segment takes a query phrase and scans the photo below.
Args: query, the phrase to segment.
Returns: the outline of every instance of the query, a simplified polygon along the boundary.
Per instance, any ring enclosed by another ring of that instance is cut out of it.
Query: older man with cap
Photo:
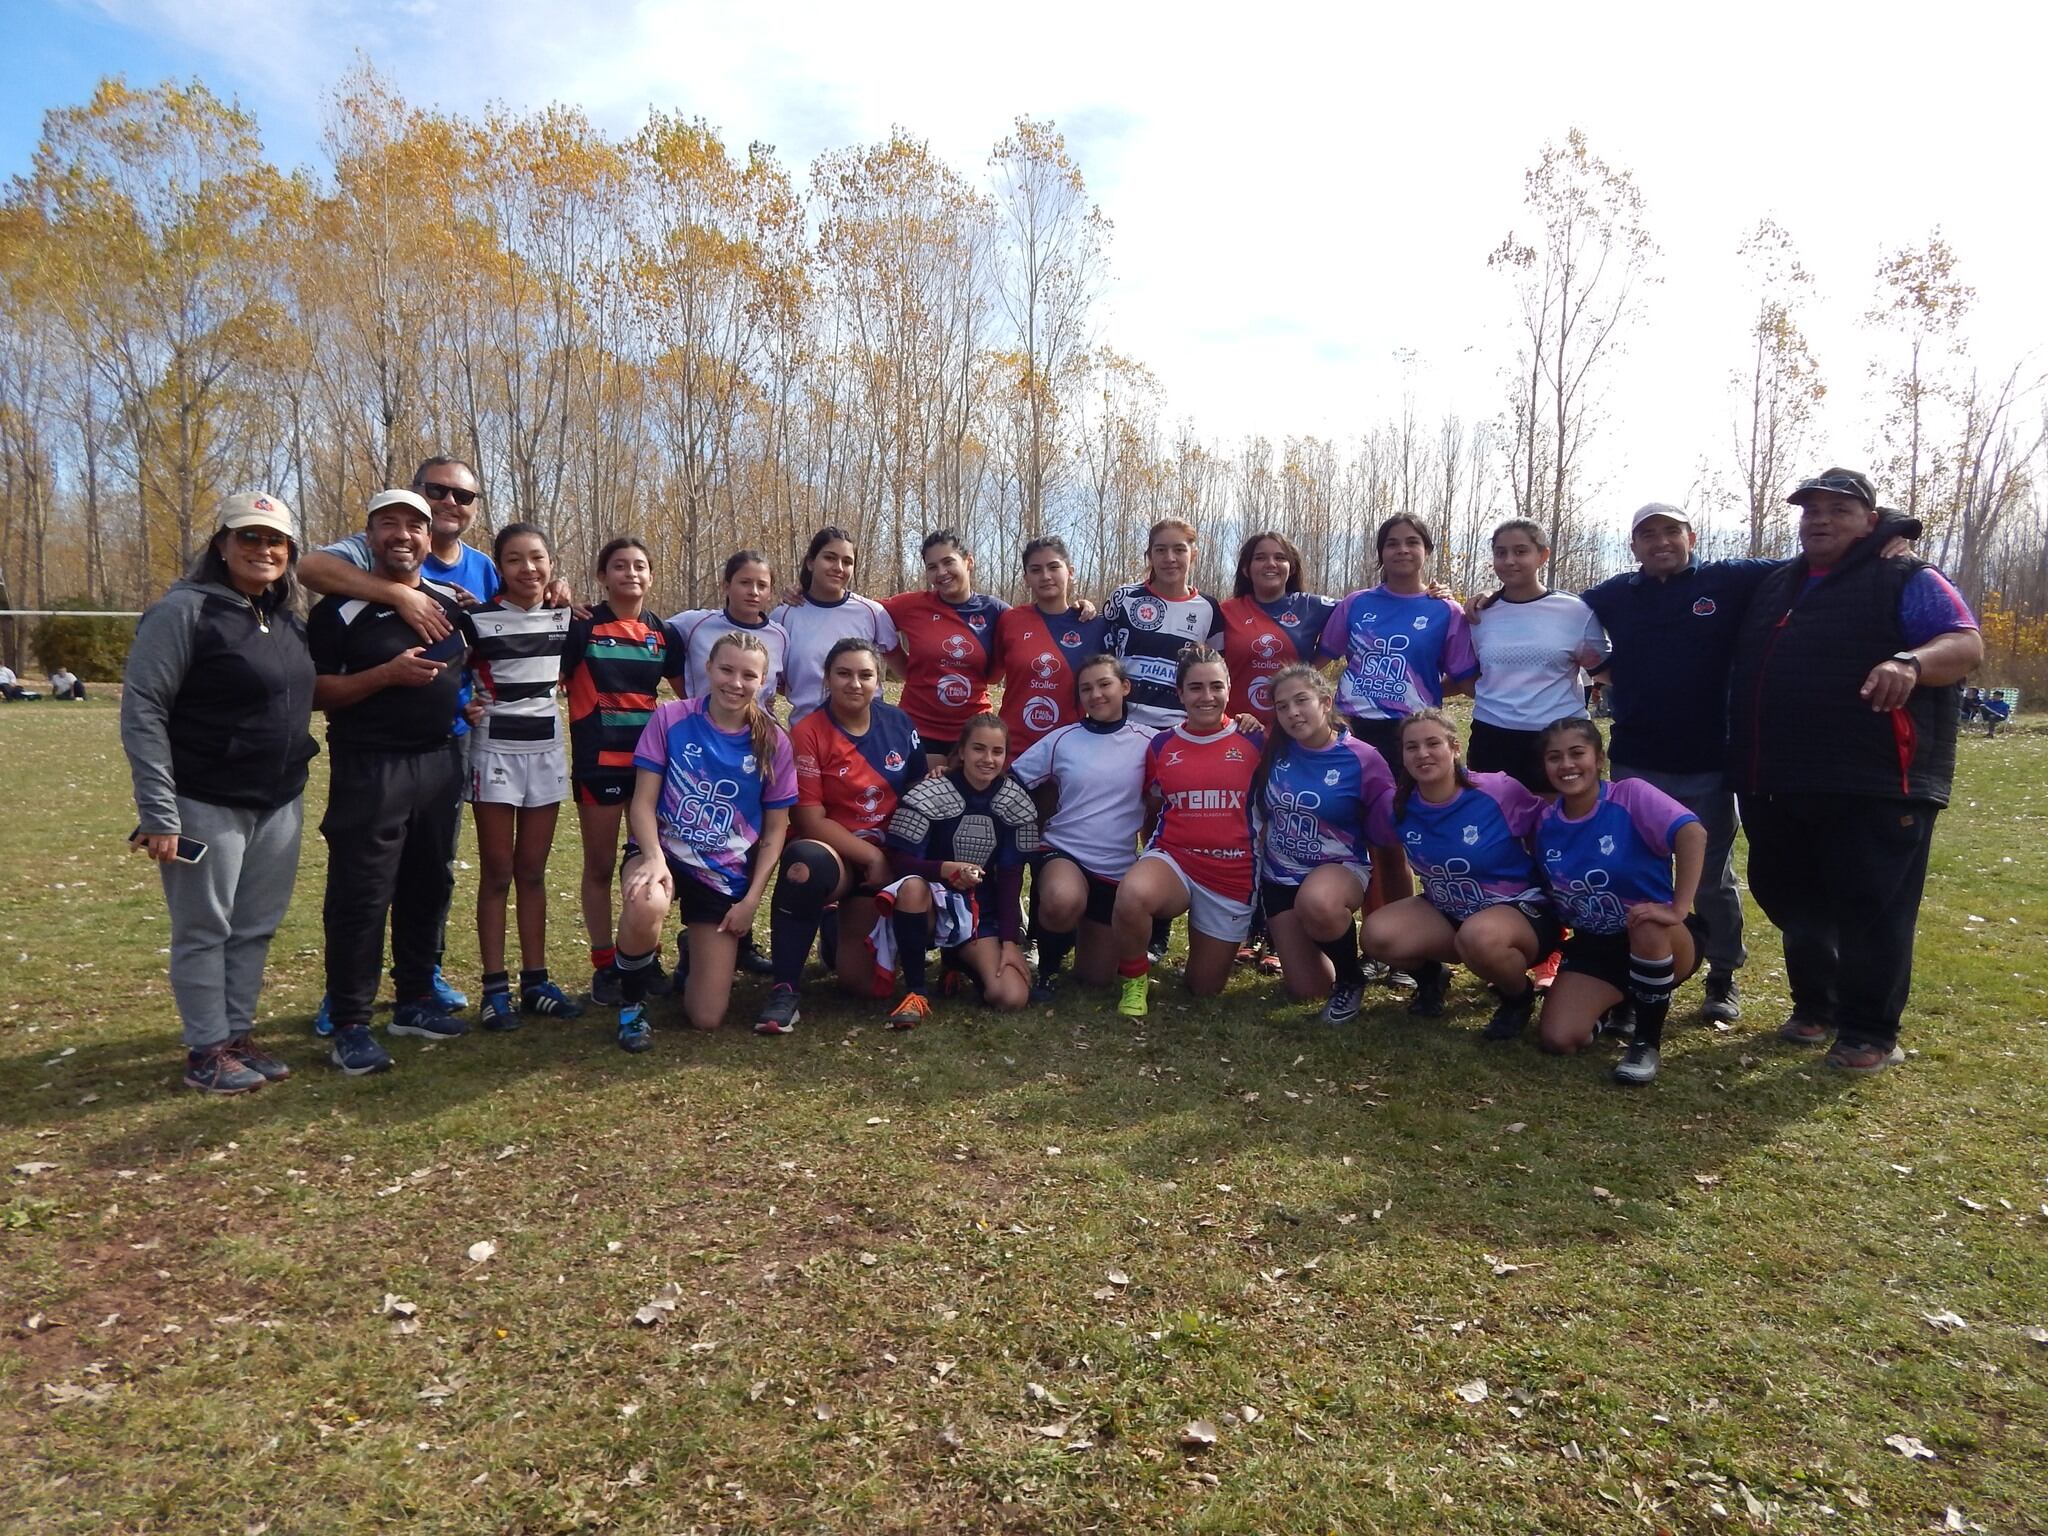
[[[397,999],[389,1032],[437,1039],[462,1035],[467,1027],[434,996],[433,983],[439,934],[454,882],[448,854],[459,809],[461,759],[451,731],[464,663],[476,633],[456,590],[423,577],[434,516],[427,501],[414,491],[393,489],[371,498],[366,532],[376,580],[439,604],[449,629],[444,639],[424,646],[408,609],[362,597],[328,596],[313,610],[307,626],[317,677],[313,702],[328,714],[331,786],[321,830],[330,847],[324,908],[328,1003],[334,1029],[333,1062],[351,1076],[385,1070],[392,1061],[367,1028],[380,976],[385,922],[390,919]]]
[[[1982,658],[1982,642],[1969,607],[1943,576],[1925,561],[1886,555],[1879,529],[1880,511],[1871,481],[1860,472],[1834,467],[1796,487],[1787,500],[1800,509],[1800,556],[1759,584],[1738,635],[1732,673],[1730,764],[1750,845],[1749,880],[1760,906],[1782,932],[1793,1010],[1779,1034],[1794,1043],[1819,1045],[1834,1037],[1827,1064],[1854,1073],[1876,1072],[1905,1060],[1897,1039],[1910,988],[1914,935],[1936,816],[1948,802],[1954,765],[1960,683]]]
[[[121,741],[130,764],[138,821],[132,844],[159,864],[170,921],[170,980],[186,1044],[185,1086],[215,1094],[249,1092],[289,1076],[289,1068],[251,1043],[270,939],[289,906],[299,857],[303,791],[316,747],[308,731],[316,681],[298,611],[297,528],[283,500],[261,493],[229,497],[190,572],[142,615],[126,666],[121,711]]]

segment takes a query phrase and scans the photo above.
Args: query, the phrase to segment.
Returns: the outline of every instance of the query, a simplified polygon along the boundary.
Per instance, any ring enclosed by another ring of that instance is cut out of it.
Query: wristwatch
[[[1914,652],[1910,650],[1902,650],[1891,655],[1888,660],[1911,666],[1917,676],[1922,670],[1922,662],[1920,657]]]

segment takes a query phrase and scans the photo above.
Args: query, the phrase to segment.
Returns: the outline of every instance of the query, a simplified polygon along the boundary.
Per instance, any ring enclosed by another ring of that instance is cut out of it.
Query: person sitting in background
[[[80,678],[61,665],[48,675],[52,698],[62,700],[85,701],[87,696]]]
[[[20,688],[17,673],[4,665],[0,665],[0,699],[11,701],[29,699],[35,696]]]

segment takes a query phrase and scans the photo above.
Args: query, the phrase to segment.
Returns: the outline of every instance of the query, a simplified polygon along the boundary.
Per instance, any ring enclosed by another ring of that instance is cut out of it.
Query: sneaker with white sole
[[[1649,1084],[1658,1074],[1660,1055],[1659,1048],[1639,1041],[1630,1045],[1623,1059],[1612,1070],[1612,1080],[1621,1085],[1639,1086]]]
[[[258,1091],[266,1085],[268,1078],[240,1060],[228,1042],[204,1050],[189,1052],[182,1083],[188,1088],[218,1095],[231,1095]]]
[[[770,990],[753,1027],[755,1033],[765,1035],[789,1035],[801,1017],[796,989],[787,983],[779,983]]]
[[[1150,976],[1126,976],[1122,978],[1117,1011],[1122,1017],[1142,1019],[1147,1016],[1149,1005]]]
[[[466,1022],[445,1012],[432,996],[395,1004],[391,1022],[386,1026],[388,1034],[413,1036],[435,1040],[456,1038],[467,1034],[469,1027]]]
[[[1362,984],[1337,983],[1319,1013],[1321,1022],[1333,1025],[1349,1023],[1360,1014],[1364,989]]]
[[[382,1072],[392,1067],[392,1058],[374,1038],[367,1026],[340,1027],[335,1033],[330,1058],[333,1064],[347,1075],[356,1076]]]

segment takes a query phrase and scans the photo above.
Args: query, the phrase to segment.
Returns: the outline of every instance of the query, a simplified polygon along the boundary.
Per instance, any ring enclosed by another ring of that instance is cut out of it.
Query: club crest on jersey
[[[967,637],[957,634],[953,634],[946,637],[942,643],[941,650],[947,659],[956,662],[964,662],[971,653],[972,645]]]
[[[1278,623],[1287,627],[1298,627],[1300,623],[1299,615],[1294,610],[1286,610],[1278,618]]]
[[[900,771],[905,766],[905,759],[901,753],[892,750],[887,753],[883,761],[885,770],[892,772]]]
[[[754,754],[748,753],[743,756],[741,763],[742,772],[751,774],[758,772],[758,763]]]
[[[1430,620],[1428,615],[1416,615],[1412,623],[1412,628],[1418,631],[1422,631],[1428,628]]]
[[[1241,762],[1245,760],[1241,750],[1234,746],[1226,749],[1224,755],[1224,761],[1229,762]]]
[[[1601,835],[1598,844],[1600,853],[1604,856],[1612,855],[1615,847],[1615,840],[1612,835]]]
[[[1060,638],[1059,643],[1066,648],[1078,648],[1082,643],[1082,637],[1078,631],[1068,629]]]
[[[1479,830],[1475,824],[1467,824],[1461,830],[1461,841],[1467,846],[1476,846],[1479,840]]]
[[[1341,776],[1340,770],[1333,768],[1325,771],[1324,780],[1325,786],[1334,786],[1339,783]]]
[[[986,628],[987,620],[984,614],[976,612],[966,615],[966,623],[973,629],[978,632]]]
[[[1137,628],[1149,631],[1160,629],[1166,613],[1162,603],[1149,599],[1139,599],[1131,605],[1130,612],[1131,623]]]
[[[1717,604],[1712,598],[1702,597],[1693,602],[1691,610],[1695,616],[1709,616],[1717,612]]]

